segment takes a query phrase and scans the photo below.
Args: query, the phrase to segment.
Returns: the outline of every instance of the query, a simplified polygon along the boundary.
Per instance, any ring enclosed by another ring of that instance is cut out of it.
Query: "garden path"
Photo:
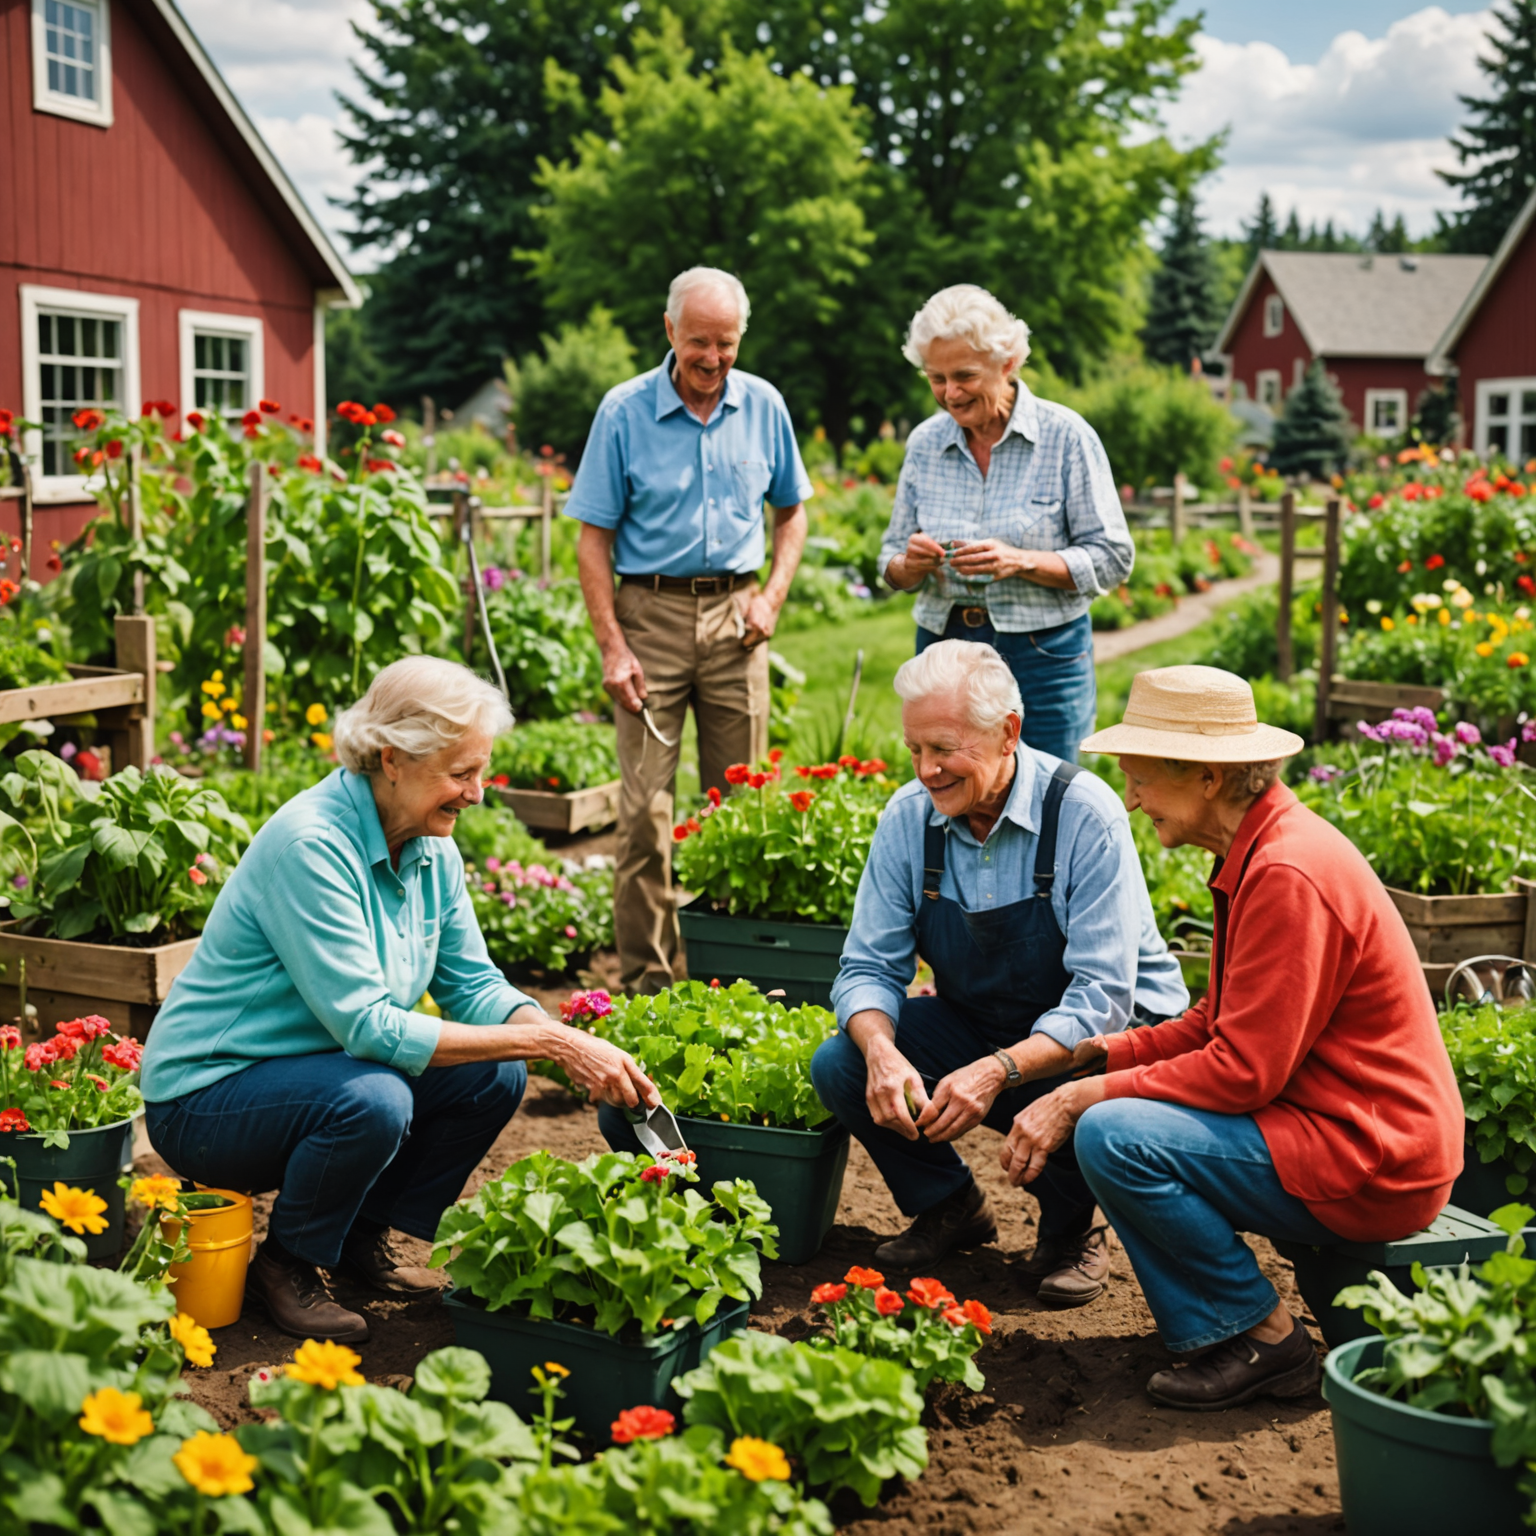
[[[1223,605],[1238,596],[1276,582],[1279,576],[1279,558],[1265,550],[1255,557],[1253,568],[1247,576],[1217,582],[1206,592],[1182,596],[1173,611],[1118,630],[1096,632],[1094,638],[1094,656],[1096,664],[1115,660],[1149,646],[1183,635],[1206,621]]]

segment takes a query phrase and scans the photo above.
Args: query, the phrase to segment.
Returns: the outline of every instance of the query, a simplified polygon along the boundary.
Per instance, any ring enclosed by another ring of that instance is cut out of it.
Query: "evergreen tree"
[[[1463,170],[1437,173],[1460,193],[1467,206],[1441,227],[1449,248],[1472,253],[1492,253],[1536,185],[1536,0],[1509,0],[1506,6],[1494,5],[1493,15],[1503,32],[1488,35],[1489,53],[1479,58],[1479,67],[1489,79],[1491,90],[1487,97],[1460,97],[1475,119],[1450,141]]]
[[[1177,200],[1169,233],[1161,251],[1161,263],[1152,280],[1148,318],[1142,335],[1148,357],[1188,372],[1192,360],[1201,357],[1214,338],[1221,319],[1217,298],[1218,276],[1209,246],[1201,228],[1194,195],[1186,193]]]
[[[1409,435],[1416,441],[1436,446],[1452,443],[1459,437],[1461,422],[1458,398],[1453,382],[1448,381],[1445,385],[1425,389],[1416,400],[1414,415],[1409,425]]]
[[[1305,248],[1305,238],[1300,223],[1298,211],[1293,206],[1278,245],[1279,249],[1293,251]]]
[[[1344,468],[1354,437],[1354,429],[1339,392],[1325,370],[1321,358],[1310,365],[1300,386],[1291,392],[1276,423],[1267,463],[1282,474],[1324,478]]]
[[[1247,266],[1251,266],[1261,251],[1278,248],[1280,237],[1280,228],[1270,196],[1265,190],[1261,195],[1253,221],[1243,226],[1243,232],[1246,240]]]

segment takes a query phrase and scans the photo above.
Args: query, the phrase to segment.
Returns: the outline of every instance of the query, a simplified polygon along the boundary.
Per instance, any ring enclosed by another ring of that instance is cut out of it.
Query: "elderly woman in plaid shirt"
[[[1017,375],[1029,352],[1028,328],[989,293],[975,285],[959,285],[937,292],[912,320],[903,353],[924,372],[941,410],[911,433],[880,560],[888,583],[898,590],[916,590],[917,652],[942,639],[976,640],[996,647],[1017,679],[1025,708],[1022,740],[1037,750],[1075,762],[1079,743],[1095,725],[1096,692],[1089,607],[1094,597],[1114,589],[1132,569],[1134,550],[1106,454],[1094,430],[1071,409],[1034,397]]]

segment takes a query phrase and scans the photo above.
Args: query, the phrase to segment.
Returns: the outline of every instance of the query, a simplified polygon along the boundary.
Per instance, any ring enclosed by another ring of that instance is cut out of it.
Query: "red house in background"
[[[1278,414],[1286,395],[1298,385],[1314,358],[1322,358],[1358,430],[1385,437],[1404,432],[1418,394],[1437,382],[1426,366],[1439,340],[1488,263],[1483,256],[1352,254],[1262,251],[1247,276],[1213,349],[1224,360],[1235,390]]]
[[[1459,398],[1468,442],[1479,454],[1500,453],[1522,462],[1536,459],[1536,196],[1532,194],[1435,347],[1430,363],[1431,372],[1457,373]]]
[[[136,415],[145,399],[175,401],[180,414],[195,408],[241,414],[264,395],[314,422],[323,442],[325,411],[323,324],[326,307],[360,302],[353,278],[170,0],[0,0],[0,135],[7,169],[0,193],[0,403],[43,425],[27,445],[36,473],[38,561],[46,559],[50,539],[71,539],[94,512],[86,481],[74,470],[72,414],[82,406],[109,404]]]

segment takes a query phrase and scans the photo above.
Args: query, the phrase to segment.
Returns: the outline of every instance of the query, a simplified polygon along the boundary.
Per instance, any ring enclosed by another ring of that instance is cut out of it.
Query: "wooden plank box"
[[[190,961],[199,941],[196,937],[143,949],[27,936],[15,933],[13,923],[0,924],[0,963],[6,967],[0,981],[0,1017],[15,1017],[19,1010],[19,960],[26,959],[27,1002],[36,1008],[40,1027],[46,1032],[59,1022],[91,1013],[107,1018],[117,1032],[143,1038],[174,980]]]
[[[1533,883],[1517,879],[1514,892],[1461,896],[1425,896],[1388,887],[1388,894],[1404,920],[1420,960],[1425,967],[1449,966],[1483,955],[1500,955],[1521,958],[1533,956],[1528,940],[1528,926],[1534,913],[1529,895]]]
[[[502,803],[530,828],[570,833],[608,826],[617,819],[620,781],[615,780],[566,794],[506,787],[497,791]]]
[[[1329,683],[1328,715],[1331,720],[1351,723],[1360,720],[1375,724],[1390,718],[1394,709],[1425,707],[1437,712],[1446,705],[1446,690],[1440,688],[1349,679],[1334,674]]]
[[[0,724],[77,715],[146,702],[144,674],[81,666],[70,668],[75,674],[69,681],[0,690]]]

